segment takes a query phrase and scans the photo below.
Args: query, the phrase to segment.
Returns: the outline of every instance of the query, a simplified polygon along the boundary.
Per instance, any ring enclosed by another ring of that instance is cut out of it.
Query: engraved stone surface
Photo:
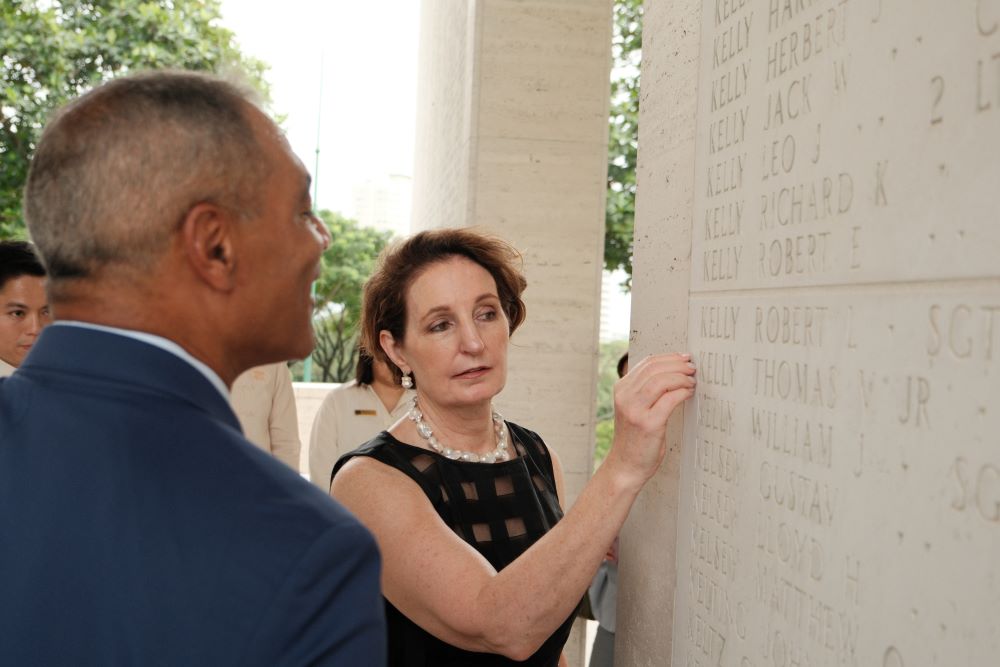
[[[685,411],[679,487],[676,588],[673,612],[673,664],[751,667],[797,665],[994,665],[1000,652],[1000,206],[1000,1],[715,0],[703,3],[694,165],[688,343],[699,367],[699,389]]]

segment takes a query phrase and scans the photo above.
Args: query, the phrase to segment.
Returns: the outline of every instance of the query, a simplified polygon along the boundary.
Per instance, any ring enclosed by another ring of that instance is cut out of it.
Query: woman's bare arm
[[[666,452],[665,427],[672,410],[694,393],[694,369],[685,355],[661,355],[643,360],[615,385],[616,423],[614,443],[604,464],[593,476],[563,520],[499,574],[487,560],[443,523],[418,485],[402,473],[371,459],[352,459],[335,478],[331,492],[375,534],[383,556],[383,590],[386,597],[410,619],[441,640],[467,650],[497,653],[521,661],[536,651],[572,611],[587,588],[610,544],[618,533],[639,490],[656,471]]]

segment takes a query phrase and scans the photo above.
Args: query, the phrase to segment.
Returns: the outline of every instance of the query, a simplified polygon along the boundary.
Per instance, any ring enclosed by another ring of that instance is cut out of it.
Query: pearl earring
[[[413,381],[409,373],[404,373],[401,378],[401,386],[405,389],[411,389],[413,386]]]

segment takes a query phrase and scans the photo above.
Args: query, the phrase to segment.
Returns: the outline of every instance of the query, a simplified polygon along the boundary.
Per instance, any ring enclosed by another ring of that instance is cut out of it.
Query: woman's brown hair
[[[398,342],[403,340],[406,327],[406,300],[409,288],[419,275],[431,265],[453,257],[465,257],[479,265],[489,272],[495,281],[500,302],[509,323],[511,334],[525,320],[526,308],[521,296],[527,284],[520,268],[521,254],[502,239],[464,228],[423,231],[386,248],[381,255],[373,273],[364,286],[361,313],[361,346],[378,358],[386,361],[398,382],[402,373],[386,356],[379,342],[380,331],[387,329]]]

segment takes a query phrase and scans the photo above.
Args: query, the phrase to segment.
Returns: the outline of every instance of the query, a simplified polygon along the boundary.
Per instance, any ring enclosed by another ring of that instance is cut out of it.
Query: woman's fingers
[[[651,410],[652,415],[655,421],[661,421],[665,424],[670,415],[676,407],[694,395],[695,391],[694,384],[665,392]]]
[[[665,419],[668,415],[660,415],[662,408],[654,410],[657,405],[671,405],[670,409],[687,397],[696,385],[696,370],[688,355],[674,354],[665,354],[645,358],[615,385],[615,401],[616,411],[624,412],[626,416],[640,416],[652,410],[657,416]],[[681,392],[675,396],[671,392]]]
[[[646,357],[615,385],[615,438],[609,458],[630,477],[636,476],[643,482],[657,469],[665,453],[665,433],[668,420],[674,409],[694,394],[696,383],[696,370],[687,354],[665,354]]]
[[[614,396],[616,421],[624,426],[636,427],[641,431],[660,431],[665,428],[666,421],[673,409],[692,395],[696,386],[696,370],[688,355],[667,354],[647,357],[615,385]]]

